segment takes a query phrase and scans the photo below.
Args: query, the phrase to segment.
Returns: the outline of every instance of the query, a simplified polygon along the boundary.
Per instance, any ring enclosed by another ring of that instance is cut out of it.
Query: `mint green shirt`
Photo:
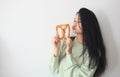
[[[89,59],[87,51],[84,55],[83,55],[80,57],[79,57],[82,52],[83,48],[83,45],[79,43],[76,39],[76,37],[73,42],[72,53],[73,54],[67,55],[65,54],[66,46],[67,48],[65,40],[62,40],[61,43],[59,53],[60,54],[56,57],[54,57],[53,53],[50,61],[50,66],[49,64],[50,69],[53,74],[57,75],[57,77],[92,77],[94,74],[96,70],[96,67],[92,69],[93,68],[89,69],[88,64],[89,66]]]

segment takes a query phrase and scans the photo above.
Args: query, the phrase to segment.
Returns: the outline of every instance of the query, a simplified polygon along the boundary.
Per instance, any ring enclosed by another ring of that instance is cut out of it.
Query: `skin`
[[[77,13],[76,16],[75,16],[72,28],[73,33],[77,34],[76,35],[76,40],[80,43],[82,44],[82,27],[80,19],[80,17]],[[52,43],[54,47],[54,55],[55,57],[58,56],[60,47],[60,40],[58,38],[59,35],[56,34],[52,40]],[[72,53],[73,42],[72,41],[70,38],[67,38],[66,41],[67,48],[66,49],[66,54],[69,55]]]

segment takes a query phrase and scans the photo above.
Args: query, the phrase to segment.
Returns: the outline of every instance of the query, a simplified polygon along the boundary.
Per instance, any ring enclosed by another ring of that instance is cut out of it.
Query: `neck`
[[[83,44],[83,39],[82,34],[78,34],[77,33],[76,38],[79,43]]]

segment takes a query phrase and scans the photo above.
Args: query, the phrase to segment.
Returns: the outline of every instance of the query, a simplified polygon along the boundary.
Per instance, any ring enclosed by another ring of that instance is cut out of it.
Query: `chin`
[[[72,30],[72,32],[76,34],[75,30]]]
[[[77,32],[73,31],[74,34],[77,34]]]
[[[71,31],[75,34],[82,34],[82,32]]]

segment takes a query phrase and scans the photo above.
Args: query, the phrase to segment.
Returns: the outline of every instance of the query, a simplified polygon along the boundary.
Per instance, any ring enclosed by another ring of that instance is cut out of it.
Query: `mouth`
[[[72,30],[75,30],[75,26],[72,26]]]

